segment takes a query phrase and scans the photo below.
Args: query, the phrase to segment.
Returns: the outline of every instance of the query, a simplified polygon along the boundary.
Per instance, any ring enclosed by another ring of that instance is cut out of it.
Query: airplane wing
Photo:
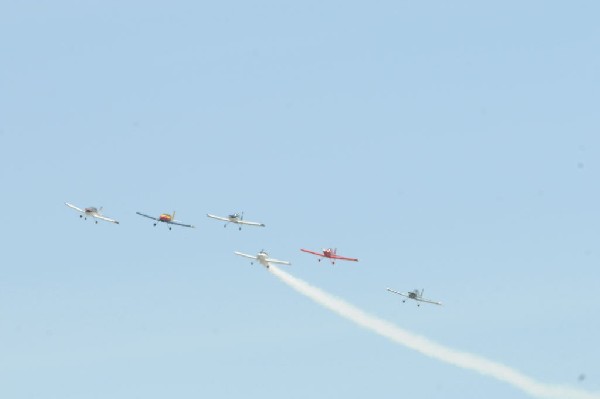
[[[236,223],[245,225],[256,226],[265,227],[265,224],[256,222],[244,221],[245,220],[240,220],[234,223]]]
[[[441,302],[433,301],[428,299],[422,298],[413,298],[418,301],[432,304],[441,305],[443,304]]]
[[[326,257],[321,253],[312,251],[304,249],[300,249],[301,251],[312,254],[317,256],[324,257]]]
[[[138,212],[135,213],[138,214],[138,215],[152,219],[156,221],[159,221],[159,219],[152,216],[151,216]]]
[[[336,255],[332,255],[331,258],[341,260],[353,261],[358,262],[358,259],[356,258],[349,258],[341,256]]]
[[[229,222],[230,220],[230,219],[214,215],[208,214],[207,213],[207,217],[223,221]]]
[[[409,295],[407,293],[403,293],[393,290],[389,288],[387,288],[387,290],[393,293],[409,298]]]
[[[69,203],[65,202],[65,205],[81,213],[85,213],[85,211]]]
[[[291,263],[287,261],[283,261],[275,259],[269,258],[267,258],[266,261],[267,263],[287,265],[291,265]]]
[[[252,259],[256,260],[257,258],[257,256],[250,255],[235,251],[234,254],[236,254],[236,255]]]
[[[179,221],[171,221],[166,223],[182,226],[185,227],[194,228],[194,226],[193,225],[185,224]]]
[[[100,219],[109,222],[117,224],[119,224],[119,222],[113,219],[111,219],[107,217],[101,215],[95,214],[97,215],[91,215],[94,217],[98,219]]]

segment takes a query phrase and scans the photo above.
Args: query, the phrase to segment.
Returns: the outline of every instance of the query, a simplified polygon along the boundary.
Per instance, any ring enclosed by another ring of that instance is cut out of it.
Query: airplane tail
[[[175,211],[173,211],[172,218],[172,220],[175,220]]]
[[[424,289],[421,289],[420,296],[421,298],[423,295]]]

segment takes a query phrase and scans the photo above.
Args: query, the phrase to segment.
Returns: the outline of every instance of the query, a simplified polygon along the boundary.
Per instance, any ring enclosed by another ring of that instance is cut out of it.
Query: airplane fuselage
[[[95,207],[88,207],[84,209],[85,214],[88,215],[93,215],[98,214],[98,209]]]
[[[235,223],[239,221],[240,220],[239,215],[235,214],[231,215],[228,215],[228,218],[230,222],[234,222]]]
[[[99,214],[98,209],[95,207],[88,207],[84,209],[84,215],[80,215],[80,218],[85,216],[86,221],[87,220],[87,216],[96,218]]]
[[[173,216],[169,214],[161,214],[159,217],[159,221],[163,222],[167,222],[168,223],[172,221],[173,220]]]
[[[94,218],[98,218],[100,215],[98,208],[94,207],[85,207],[83,211],[84,213],[79,215],[81,219],[82,218],[87,219],[88,216]],[[95,223],[97,224],[98,222],[96,219]]]
[[[335,255],[335,253],[332,249],[328,248],[323,250],[323,256],[328,258],[332,258],[332,255]]]
[[[267,261],[268,257],[268,254],[264,252],[261,252],[257,254],[257,259],[259,263],[269,269],[270,265]]]

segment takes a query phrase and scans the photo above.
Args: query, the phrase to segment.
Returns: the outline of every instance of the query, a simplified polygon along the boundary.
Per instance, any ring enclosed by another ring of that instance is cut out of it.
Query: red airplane
[[[328,249],[323,249],[322,253],[312,251],[305,249],[301,249],[301,251],[315,255],[323,258],[327,258],[331,259],[331,263],[335,265],[335,260],[340,260],[353,261],[357,262],[359,260],[355,258],[351,258],[340,256],[336,254],[337,249],[326,248]],[[321,260],[319,257],[318,261],[320,262]]]

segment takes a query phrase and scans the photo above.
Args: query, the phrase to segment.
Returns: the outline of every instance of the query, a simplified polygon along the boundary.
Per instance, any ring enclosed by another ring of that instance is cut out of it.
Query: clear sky
[[[600,392],[599,199],[600,5],[595,1],[499,1],[278,2],[10,1],[0,3],[0,204],[4,212],[0,269],[0,397],[16,399],[135,398],[325,398],[408,397],[529,398],[505,383],[431,359],[361,328],[298,294],[264,269],[232,254],[235,250],[254,254],[264,248],[273,256],[294,263],[285,271],[378,317],[440,343],[503,363],[539,380]],[[83,222],[63,202],[99,207],[122,224]],[[243,211],[247,219],[266,223],[267,228],[228,228],[204,215]],[[197,229],[154,227],[135,211],[155,214],[172,211]],[[404,304],[385,287],[403,291],[424,287],[426,297],[444,302],[444,307]],[[328,265],[298,250],[330,247],[361,262]]]

